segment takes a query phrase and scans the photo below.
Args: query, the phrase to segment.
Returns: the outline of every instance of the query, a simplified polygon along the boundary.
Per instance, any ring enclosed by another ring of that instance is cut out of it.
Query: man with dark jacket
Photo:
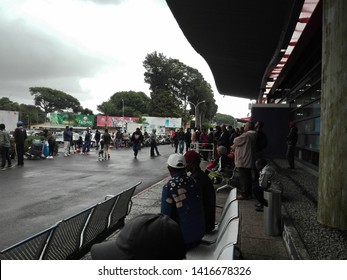
[[[169,156],[167,163],[171,177],[163,188],[161,202],[161,213],[167,215],[179,224],[187,250],[197,246],[200,242],[205,233],[205,224],[204,209],[201,190],[197,185],[192,178],[188,176],[185,170],[186,166],[186,161],[183,155],[179,154],[173,154]]]
[[[25,129],[23,127],[23,123],[22,121],[18,121],[17,123],[17,127],[15,130],[13,135],[16,146],[17,157],[18,161],[17,165],[23,167],[24,165],[24,147],[25,139],[27,138],[27,134]]]
[[[298,130],[294,121],[290,121],[289,124],[290,131],[287,137],[287,150],[286,155],[289,165],[290,170],[295,168],[294,159],[296,145],[298,138]]]
[[[91,136],[90,130],[91,129],[87,128],[84,140],[83,150],[83,154],[88,153],[89,153],[90,149],[91,141],[92,134]]]
[[[191,145],[191,129],[189,128],[187,128],[187,130],[185,134],[185,140],[186,148],[186,152],[188,151]]]
[[[133,145],[134,157],[136,160],[138,153],[138,152],[141,148],[141,144],[143,140],[143,136],[141,131],[140,128],[136,128],[136,130],[132,135],[131,140]]]
[[[70,130],[68,125],[67,127],[66,125],[66,127],[63,133],[64,147],[64,156],[66,157],[70,155],[69,152],[71,141],[71,135],[72,135]]]
[[[95,137],[96,146],[96,150],[100,149],[99,148],[99,143],[101,138],[101,134],[99,130],[97,129],[96,128],[94,139]]]
[[[104,158],[105,160],[110,159],[109,148],[109,147],[111,143],[111,136],[108,131],[108,129],[105,129],[105,132],[102,137],[103,143]]]

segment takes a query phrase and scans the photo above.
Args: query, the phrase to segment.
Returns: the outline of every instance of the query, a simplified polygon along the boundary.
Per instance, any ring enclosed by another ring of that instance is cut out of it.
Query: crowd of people
[[[174,153],[168,157],[167,166],[170,177],[162,189],[160,214],[146,214],[140,215],[128,224],[122,231],[118,239],[114,242],[94,245],[91,256],[95,259],[181,259],[185,257],[185,252],[199,245],[203,236],[215,229],[215,220],[216,198],[214,183],[221,183],[216,178],[229,177],[237,168],[240,184],[237,199],[242,200],[249,199],[254,196],[257,200],[256,211],[262,211],[267,202],[264,198],[264,191],[270,189],[281,191],[281,184],[275,170],[264,157],[264,151],[269,143],[264,130],[264,122],[258,121],[257,123],[247,122],[242,129],[228,127],[224,125],[209,129],[187,129],[185,133],[183,128],[173,131],[171,137]],[[92,138],[90,128],[86,129],[84,136],[75,141],[73,128],[66,126],[63,134],[64,140],[64,156],[67,157],[72,153],[79,151],[84,154],[89,152]],[[145,136],[138,127],[129,138],[136,159],[145,137],[150,139],[150,158],[160,155],[156,142],[157,135],[154,128],[149,136]],[[99,152],[99,158],[109,159],[109,148],[111,141],[120,143],[116,135],[111,135],[106,128],[102,135],[97,129],[94,136],[96,147]],[[0,124],[0,144],[2,159],[2,170],[6,169],[5,165],[7,160],[8,167],[13,167],[9,156],[10,138],[3,124]],[[14,137],[18,159],[18,166],[23,166],[24,142],[27,136],[22,122],[18,122]],[[288,148],[287,153],[289,167],[294,169],[294,151],[298,136],[295,122],[289,122],[290,129],[287,139]],[[45,129],[42,137],[49,142],[49,156],[53,155],[54,136]],[[205,171],[201,169],[201,160],[210,161]],[[159,241],[146,250],[147,241]],[[165,241],[155,229],[168,236]],[[137,235],[135,239],[129,237]],[[172,254],[167,253],[168,248]],[[139,231],[144,234],[138,235]]]

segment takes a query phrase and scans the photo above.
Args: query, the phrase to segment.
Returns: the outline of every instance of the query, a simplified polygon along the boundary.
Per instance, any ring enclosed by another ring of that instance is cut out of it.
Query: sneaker
[[[256,208],[255,210],[258,212],[263,212],[264,210],[264,208],[261,204],[261,206]]]
[[[6,170],[6,167],[2,167],[1,169],[2,171]]]

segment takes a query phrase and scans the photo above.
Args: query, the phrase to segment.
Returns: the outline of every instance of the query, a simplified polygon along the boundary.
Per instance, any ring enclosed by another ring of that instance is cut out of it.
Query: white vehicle
[[[54,136],[56,141],[56,143],[64,143],[63,132],[56,132]]]

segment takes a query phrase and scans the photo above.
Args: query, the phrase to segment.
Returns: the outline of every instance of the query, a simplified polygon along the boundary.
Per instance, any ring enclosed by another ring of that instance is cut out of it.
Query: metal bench
[[[102,240],[108,235],[118,229],[124,226],[125,217],[129,214],[132,204],[131,198],[134,193],[136,188],[141,182],[114,196],[107,196],[105,201],[96,204],[68,218],[58,222],[51,227],[20,242],[0,252],[0,259],[5,260],[54,260],[77,259],[87,253],[93,244]]]
[[[239,213],[238,200],[234,199],[229,203],[224,206],[220,221],[216,226],[215,228],[212,232],[206,233],[202,239],[202,242],[208,244],[215,243],[217,240],[219,235],[224,232],[228,224],[232,219],[237,218],[239,217]]]
[[[220,222],[216,226],[215,230],[209,233],[204,236],[200,245],[188,251],[186,255],[186,259],[199,259],[197,260],[209,259],[214,260],[221,259],[226,260],[235,259],[235,251],[237,251],[236,245],[238,241],[239,227],[239,207],[238,200],[236,200],[236,189],[232,189],[229,193],[222,212]]]
[[[187,260],[217,260],[222,258],[225,259],[228,255],[228,259],[234,259],[234,253],[235,245],[238,241],[239,225],[239,218],[233,218],[228,224],[226,228],[218,237],[216,242],[211,244],[203,244],[203,243],[198,246],[187,252],[186,257]]]

